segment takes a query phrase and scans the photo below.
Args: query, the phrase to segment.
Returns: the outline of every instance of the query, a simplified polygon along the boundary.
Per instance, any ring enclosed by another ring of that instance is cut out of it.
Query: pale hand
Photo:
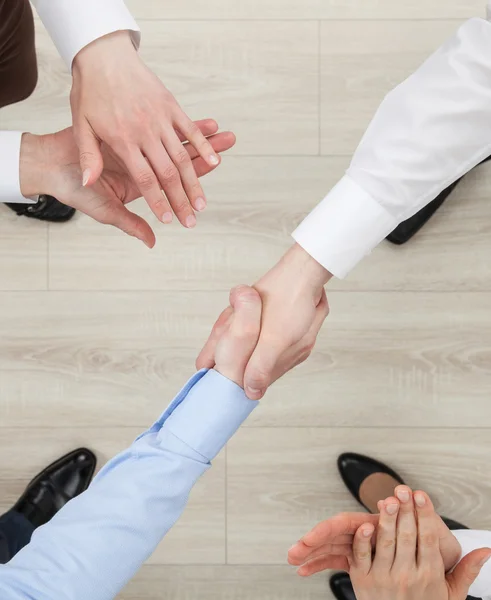
[[[353,552],[350,561],[350,578],[358,600],[466,600],[470,587],[478,577],[481,569],[491,556],[491,549],[487,548],[476,550],[468,555],[460,562],[452,573],[447,575],[439,544],[440,520],[428,496],[423,491],[414,493],[408,488],[404,488],[406,494],[401,502],[401,496],[388,498],[382,503],[379,523],[377,527],[377,538],[374,556],[371,542],[375,529],[372,523],[363,524],[357,531],[353,543]]]
[[[185,227],[194,227],[196,223],[194,210],[201,211],[206,207],[206,199],[188,154],[184,149],[176,131],[191,144],[207,165],[215,168],[219,163],[219,158],[214,148],[196,125],[183,111],[173,96],[154,73],[143,63],[133,45],[129,31],[119,31],[98,39],[81,50],[73,61],[73,84],[71,92],[71,104],[75,139],[79,148],[79,160],[84,185],[91,186],[99,179],[103,170],[105,158],[100,150],[103,142],[126,168],[139,192],[137,196],[143,196],[158,219],[169,224],[173,212]]]
[[[238,286],[230,292],[230,308],[222,318],[216,329],[217,339],[214,354],[215,369],[223,375],[243,388],[244,371],[259,338],[262,308],[261,299],[257,291],[250,287],[244,286]]]
[[[329,312],[324,286],[330,278],[330,274],[298,245],[294,245],[285,255],[278,264],[254,285],[261,297],[263,309],[260,338],[246,369],[244,379],[245,390],[249,398],[255,400],[262,398],[268,387],[288,371],[307,359],[315,344],[318,333]],[[217,336],[216,329],[229,309],[224,310],[197,360],[197,368],[212,368],[214,364],[214,352]]]
[[[333,569],[349,571],[349,560],[352,555],[352,550],[354,537],[359,528],[365,524],[371,524],[376,527],[379,522],[379,515],[371,515],[366,513],[359,512],[355,513],[341,513],[317,525],[292,546],[288,554],[288,563],[299,567],[299,575],[304,576],[310,576],[321,571]],[[455,566],[461,555],[461,547],[458,541],[441,518],[437,515],[437,532],[445,570],[449,571]],[[375,545],[376,533],[371,543]]]
[[[129,211],[126,205],[141,196],[125,166],[107,149],[103,146],[104,169],[96,183],[90,187],[84,187],[82,183],[78,149],[71,127],[57,133],[41,136],[23,134],[21,147],[20,170],[21,193],[27,197],[42,194],[52,195],[61,202],[72,207],[105,224],[110,224],[141,240],[150,248],[155,244],[155,236],[149,224],[141,217]],[[208,137],[208,142],[217,153],[225,151],[235,144],[235,136],[229,132],[215,134],[219,126],[212,120],[197,121],[198,128]],[[197,178],[204,175],[214,169],[197,154],[193,146],[180,144],[188,155]]]

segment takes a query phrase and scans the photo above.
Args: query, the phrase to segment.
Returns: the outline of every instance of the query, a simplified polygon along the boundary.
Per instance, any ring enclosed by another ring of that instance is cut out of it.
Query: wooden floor
[[[290,231],[341,176],[361,135],[384,94],[406,76],[467,17],[482,15],[484,0],[302,0],[129,0],[143,31],[142,54],[194,118],[211,116],[238,134],[237,148],[205,182],[210,205],[193,232],[157,225],[158,243],[154,251],[80,215],[70,224],[52,227],[17,218],[6,209],[0,211],[0,490],[0,510],[11,506],[33,474],[59,455],[82,444],[95,449],[102,464],[134,438],[161,411],[193,369],[193,362],[232,285],[253,281],[270,268],[291,242]],[[335,460],[340,451],[360,451],[390,462],[410,483],[431,492],[440,511],[473,527],[491,528],[489,460],[491,452],[491,170],[489,166],[474,171],[420,235],[407,247],[380,246],[347,280],[330,286],[331,313],[311,360],[272,388],[264,403],[216,461],[214,468],[197,486],[185,515],[153,558],[121,596],[125,600],[317,600],[330,598],[326,574],[304,582],[284,563],[289,546],[314,523],[339,511],[356,507],[336,474]],[[40,84],[31,100],[0,112],[0,127],[46,132],[69,125],[69,80],[49,39],[39,25]],[[138,213],[150,215],[143,203],[137,203]]]

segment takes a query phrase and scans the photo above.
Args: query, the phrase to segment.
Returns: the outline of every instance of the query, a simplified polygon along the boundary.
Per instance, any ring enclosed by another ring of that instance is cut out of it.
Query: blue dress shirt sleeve
[[[6,565],[0,567],[0,599],[5,600],[112,600],[135,574],[180,516],[187,502],[190,491],[200,476],[211,466],[210,462],[258,404],[248,399],[241,388],[215,371],[201,371],[190,380],[157,422],[128,448],[109,462],[100,472],[86,492],[66,505],[49,523],[35,532],[31,542]]]

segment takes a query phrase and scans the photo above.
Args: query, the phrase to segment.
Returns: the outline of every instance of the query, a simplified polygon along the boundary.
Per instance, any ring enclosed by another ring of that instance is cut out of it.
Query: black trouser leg
[[[29,543],[35,528],[24,516],[14,511],[9,511],[0,518],[0,564],[5,564],[11,560],[16,553]]]

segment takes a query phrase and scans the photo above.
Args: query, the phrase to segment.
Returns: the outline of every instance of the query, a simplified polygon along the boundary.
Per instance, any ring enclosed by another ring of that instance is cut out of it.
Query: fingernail
[[[406,490],[398,490],[397,494],[396,494],[399,500],[404,503],[409,501],[410,497],[410,495],[408,491]]]
[[[189,215],[186,219],[185,224],[186,222],[186,227],[190,228],[194,228],[196,226],[197,220],[196,222],[196,217],[193,215]]]
[[[424,495],[418,493],[414,495],[414,499],[417,506],[420,507],[424,507],[426,503],[426,500]]]
[[[215,155],[211,155],[210,154],[209,159],[210,164],[214,165],[218,165],[219,164],[219,160],[217,156]]]
[[[262,394],[262,390],[258,389],[250,388],[248,386],[247,390],[248,394],[253,395],[260,395]]]
[[[206,203],[204,199],[205,198],[200,197],[196,199],[195,206],[198,211],[201,211],[205,209],[206,207]]]
[[[390,504],[386,506],[386,510],[389,515],[394,515],[397,513],[399,506],[396,504]]]
[[[489,556],[482,560],[479,564],[480,567],[482,567],[487,563],[488,563],[491,558],[491,555],[489,555]]]
[[[380,512],[381,512],[383,505],[383,501],[381,500],[377,502],[377,507],[379,511]]]
[[[87,184],[89,180],[91,172],[90,173],[90,169],[86,169],[83,173],[83,177],[82,184],[84,188]]]
[[[167,212],[162,215],[162,221],[164,224],[168,224],[172,222],[173,217],[171,212]]]
[[[363,533],[363,536],[367,538],[371,536],[375,530],[371,527],[364,529],[362,533]]]

